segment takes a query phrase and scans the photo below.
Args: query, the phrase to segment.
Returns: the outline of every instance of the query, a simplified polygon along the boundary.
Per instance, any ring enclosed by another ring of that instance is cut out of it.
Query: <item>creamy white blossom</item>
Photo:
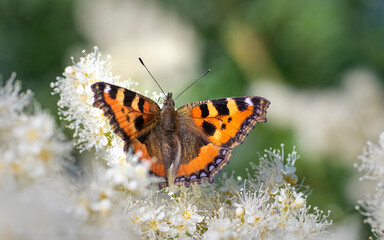
[[[168,210],[165,206],[160,204],[156,204],[151,201],[142,200],[130,203],[132,204],[128,211],[128,215],[129,219],[134,225],[134,232],[143,238],[153,239],[158,238],[162,238],[166,239],[169,235],[170,227],[167,220],[169,216],[168,215]]]
[[[169,220],[173,228],[177,229],[177,235],[180,236],[187,234],[194,235],[196,231],[197,231],[200,224],[204,219],[204,217],[200,215],[203,214],[198,210],[196,205],[193,205],[189,203],[178,202],[175,207],[173,207],[175,210],[171,212],[171,216]]]
[[[207,232],[204,233],[203,238],[203,239],[212,240],[227,240],[240,239],[238,232],[239,226],[243,225],[240,219],[224,217],[223,216],[219,216],[211,219],[208,223],[208,228]]]

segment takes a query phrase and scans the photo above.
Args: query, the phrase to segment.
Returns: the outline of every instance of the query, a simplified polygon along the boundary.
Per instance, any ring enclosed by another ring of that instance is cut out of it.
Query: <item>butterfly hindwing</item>
[[[191,147],[183,147],[183,159],[176,176],[175,182],[180,185],[184,184],[188,185],[193,182],[201,182],[202,179],[206,179],[212,183],[214,174],[220,171],[222,167],[228,163],[233,148],[242,143],[244,139],[257,123],[266,121],[266,110],[271,102],[261,97],[235,97],[233,98],[227,98],[196,102],[185,105],[177,110],[181,124],[180,129],[180,139],[183,141],[182,146],[193,146]],[[200,145],[195,147],[193,139],[200,139]]]
[[[175,184],[180,185],[184,185],[188,186],[193,183],[199,183],[203,180],[208,180],[208,182],[212,183],[214,179],[214,175],[221,170],[221,168],[227,164],[232,153],[232,150],[219,147],[211,143],[210,143],[199,148],[197,156],[191,159],[187,157],[189,155],[183,155],[184,159],[180,165],[176,174],[175,179]]]

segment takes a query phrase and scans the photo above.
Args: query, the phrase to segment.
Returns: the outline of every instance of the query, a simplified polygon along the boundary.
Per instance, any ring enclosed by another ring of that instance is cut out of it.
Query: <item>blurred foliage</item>
[[[50,108],[56,114],[56,102],[51,95],[50,82],[53,82],[57,76],[61,75],[66,64],[63,62],[69,48],[74,44],[78,44],[82,42],[82,38],[76,30],[73,14],[74,7],[73,0],[58,0],[54,1],[40,0],[0,0],[0,73],[6,80],[12,72],[17,72],[17,79],[22,79],[24,89],[31,89],[36,95],[37,100],[46,108]],[[66,63],[68,64],[69,58]]]
[[[187,92],[178,104],[206,99],[247,94],[251,83],[260,79],[272,79],[276,81],[284,81],[298,88],[322,88],[338,85],[344,72],[355,67],[366,67],[372,69],[384,80],[384,1],[376,0],[325,0],[319,1],[297,0],[246,0],[242,1],[226,0],[189,0],[177,1],[166,0],[158,2],[161,6],[177,13],[186,21],[194,26],[203,45],[201,67],[214,70],[204,80]],[[56,98],[50,95],[49,83],[62,73],[65,66],[69,64],[68,50],[77,45],[85,45],[89,51],[94,43],[87,43],[76,28],[74,17],[74,0],[1,0],[0,5],[0,72],[6,80],[13,71],[17,72],[18,78],[23,80],[23,88],[33,90],[38,100],[45,107],[56,113]],[[338,164],[338,160],[328,156],[321,164],[305,160],[311,157],[310,156],[298,161],[298,173],[300,177],[306,177],[305,184],[309,185],[315,190],[310,197],[310,202],[325,209],[335,203],[339,209],[335,213],[337,218],[350,212],[354,205],[345,198],[343,189],[353,171],[349,166]],[[235,150],[229,167],[223,170],[229,172],[234,169],[244,177],[246,173],[244,168],[248,166],[248,162],[257,159],[257,152],[262,153],[263,149],[271,147],[277,148],[284,141],[287,153],[295,142],[291,129],[280,129],[267,124],[261,124],[250,135],[239,150]]]
[[[205,42],[205,64],[210,65],[219,58],[227,56],[233,58],[233,70],[237,70],[236,65],[240,65],[247,77],[272,77],[281,76],[281,79],[299,87],[324,87],[337,84],[340,80],[340,76],[344,71],[357,66],[366,66],[371,68],[382,76],[384,75],[384,20],[384,2],[377,0],[354,0],[334,1],[330,0],[316,1],[299,0],[289,1],[281,0],[235,1],[231,0],[206,2],[201,0],[173,1],[167,0],[167,7],[172,8],[188,21],[192,22],[200,33]],[[236,76],[241,79],[243,75]]]

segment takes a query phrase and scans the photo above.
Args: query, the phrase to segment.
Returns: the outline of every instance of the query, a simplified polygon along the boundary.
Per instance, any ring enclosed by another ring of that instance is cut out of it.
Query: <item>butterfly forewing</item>
[[[153,100],[127,89],[103,82],[98,82],[92,85],[92,89],[94,93],[95,100],[93,106],[94,106],[103,110],[105,115],[110,121],[110,123],[117,134],[125,141],[131,141],[143,133],[144,133],[152,128],[159,117],[160,112],[160,108]]]
[[[271,102],[261,97],[235,97],[233,98],[227,98],[204,101],[188,104],[178,109],[178,112],[182,118],[192,118],[193,124],[199,131],[203,135],[211,142],[218,146],[226,148],[232,148],[242,143],[242,142],[249,132],[257,123],[266,121],[266,110]]]

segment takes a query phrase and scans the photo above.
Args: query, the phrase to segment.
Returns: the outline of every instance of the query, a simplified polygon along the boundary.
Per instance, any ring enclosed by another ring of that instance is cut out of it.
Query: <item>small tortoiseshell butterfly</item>
[[[141,160],[151,160],[150,172],[165,179],[161,186],[172,184],[189,186],[193,183],[200,183],[204,178],[212,184],[215,174],[220,171],[223,166],[227,164],[232,153],[232,149],[242,143],[244,139],[257,123],[266,121],[266,110],[271,103],[264,98],[255,96],[226,98],[202,101],[185,105],[176,110],[172,97],[172,93],[167,93],[162,110],[156,102],[140,94],[118,86],[103,82],[96,82],[91,86],[94,93],[94,106],[103,110],[116,134],[122,138],[125,143],[124,149],[126,153],[131,146],[134,152],[142,152]]]

